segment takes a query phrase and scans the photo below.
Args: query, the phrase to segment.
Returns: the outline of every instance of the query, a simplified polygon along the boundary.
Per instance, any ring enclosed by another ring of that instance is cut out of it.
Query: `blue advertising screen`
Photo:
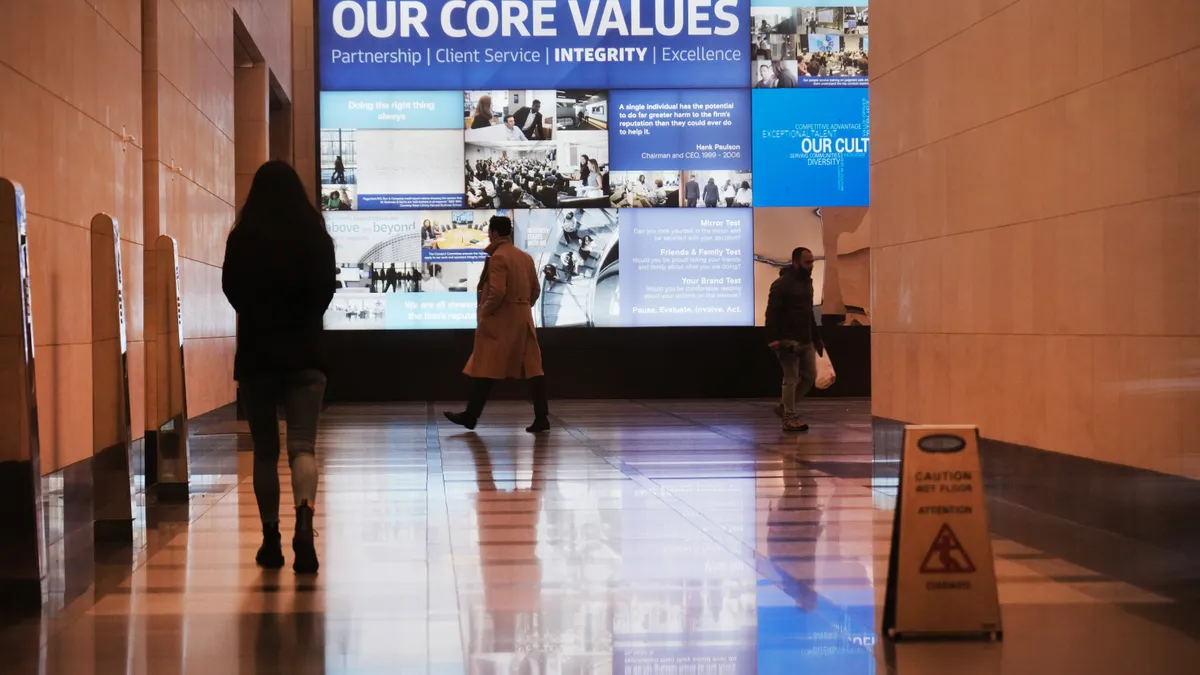
[[[810,88],[793,90],[780,97],[779,92],[755,91],[753,103],[753,173],[757,179],[757,206],[767,207],[817,203],[827,207],[866,205],[869,200],[869,101],[866,88],[842,88],[823,90]],[[796,107],[805,110],[804,121],[796,122]]]
[[[339,288],[325,321],[330,329],[438,329],[475,327],[475,294],[486,256],[489,217],[507,214],[515,223],[515,243],[533,256],[543,287],[533,313],[539,326],[750,326],[756,323],[756,223],[763,208],[866,206],[869,198],[869,111],[867,93],[867,6],[776,0],[317,0],[316,56],[319,90],[320,201],[339,256]]]

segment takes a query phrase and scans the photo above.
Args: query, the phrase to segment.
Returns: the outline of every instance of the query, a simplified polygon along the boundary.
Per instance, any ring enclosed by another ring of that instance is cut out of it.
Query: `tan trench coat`
[[[481,276],[478,289],[478,310],[473,352],[464,369],[465,374],[474,378],[501,379],[526,379],[543,375],[541,355],[532,314],[532,306],[540,295],[540,283],[532,257],[519,249],[510,240],[501,240],[488,246],[489,257]]]

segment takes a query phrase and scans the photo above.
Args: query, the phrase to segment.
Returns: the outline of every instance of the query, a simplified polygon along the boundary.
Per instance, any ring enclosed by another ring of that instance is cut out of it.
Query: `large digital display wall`
[[[488,219],[497,212],[514,218],[516,244],[534,256],[543,284],[534,319],[542,326],[754,326],[756,275],[771,274],[787,255],[756,255],[756,216],[765,208],[795,208],[798,222],[818,207],[867,205],[869,190],[869,108],[867,92],[868,6],[779,0],[321,0],[317,1],[321,207],[336,245],[340,286],[325,320],[330,329],[438,329],[475,327],[475,291],[486,257]],[[770,239],[787,249],[786,219],[774,214]]]

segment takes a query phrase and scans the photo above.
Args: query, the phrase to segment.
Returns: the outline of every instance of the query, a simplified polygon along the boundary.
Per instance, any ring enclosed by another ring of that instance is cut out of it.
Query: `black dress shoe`
[[[443,414],[448,420],[455,424],[463,427],[469,430],[474,430],[477,424],[477,420],[469,418],[465,412],[456,413],[447,411]]]
[[[283,567],[285,563],[281,545],[281,536],[279,530],[278,523],[263,523],[263,541],[256,555],[256,563],[264,569],[277,570]]]
[[[537,433],[549,431],[551,427],[547,417],[537,417],[531,426],[526,428],[526,431],[530,433]]]

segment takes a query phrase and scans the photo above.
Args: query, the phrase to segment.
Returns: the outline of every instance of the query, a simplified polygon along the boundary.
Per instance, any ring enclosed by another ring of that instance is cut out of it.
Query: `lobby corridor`
[[[1190,673],[1200,653],[1196,606],[1141,589],[1007,539],[993,540],[1006,635],[1003,643],[926,643],[889,647],[877,636],[887,563],[896,467],[873,462],[871,420],[867,401],[808,401],[813,430],[805,435],[783,435],[767,401],[557,402],[552,433],[535,438],[520,431],[530,411],[523,403],[497,402],[474,434],[449,425],[441,418],[442,405],[333,406],[325,415],[318,450],[322,473],[316,524],[322,567],[318,577],[299,578],[290,571],[292,518],[285,474],[284,538],[289,567],[272,574],[253,565],[260,534],[245,438],[232,420],[196,424],[192,502],[185,514],[146,509],[146,546],[131,564],[106,564],[102,581],[41,621],[0,628],[4,675],[78,675],[203,673],[735,675],[743,673],[900,674]]]

